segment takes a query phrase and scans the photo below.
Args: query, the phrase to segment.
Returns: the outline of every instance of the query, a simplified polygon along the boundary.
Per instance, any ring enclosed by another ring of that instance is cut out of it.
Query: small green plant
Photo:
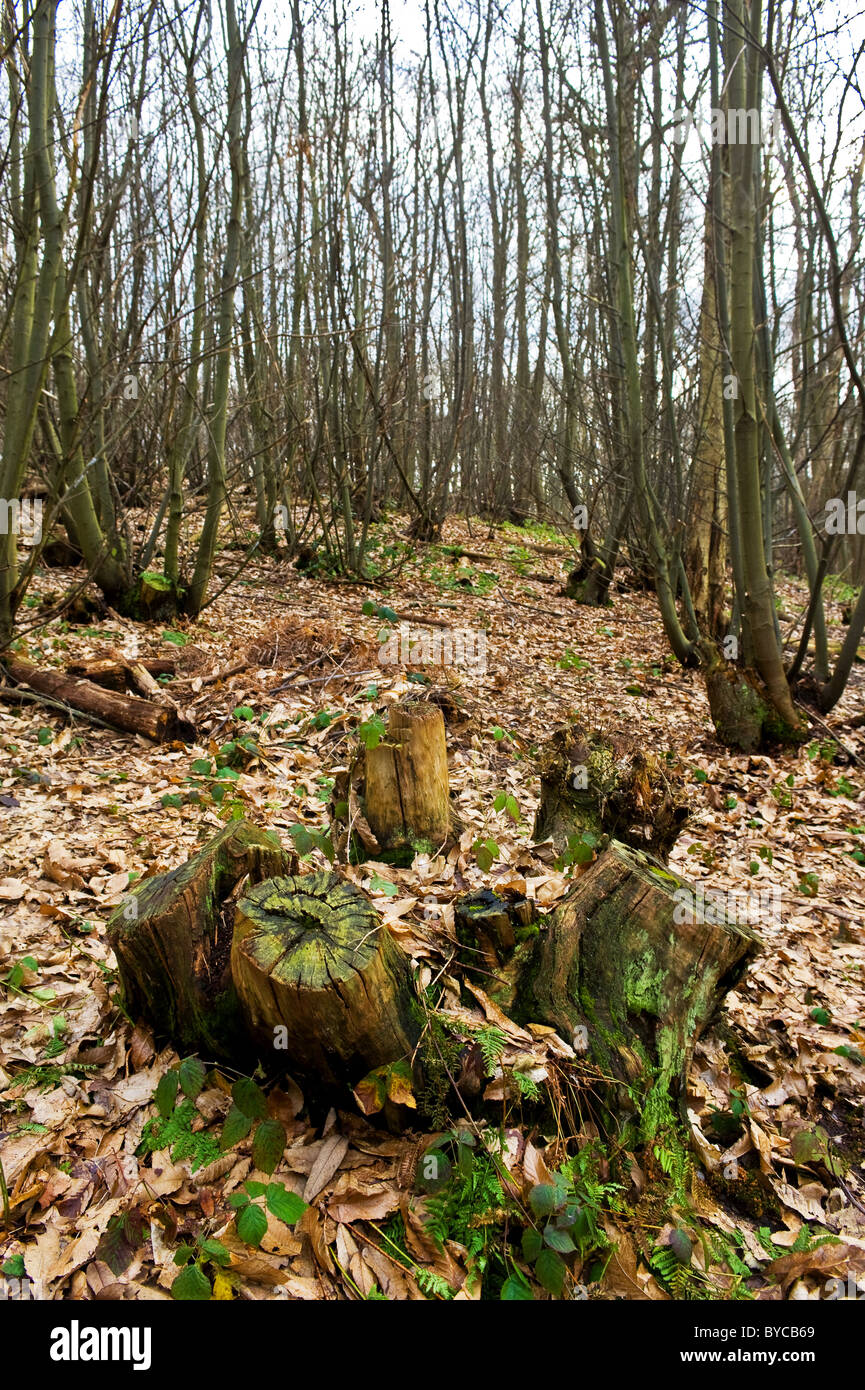
[[[576,866],[581,866],[590,863],[594,857],[598,842],[598,837],[591,832],[569,834],[565,850],[555,862],[556,869],[560,872],[564,871],[569,872]]]
[[[236,1226],[239,1237],[252,1247],[258,1247],[267,1229],[267,1211],[287,1225],[295,1225],[309,1205],[280,1182],[263,1183],[247,1180],[241,1192],[231,1194],[228,1199],[236,1214]]]
[[[559,668],[565,670],[572,670],[580,672],[588,669],[589,663],[570,648],[566,648],[565,653],[556,663]]]
[[[360,723],[358,727],[358,734],[362,743],[367,750],[371,750],[377,748],[384,738],[386,731],[385,721],[375,713],[371,718]]]
[[[148,1153],[167,1147],[174,1162],[186,1157],[192,1158],[192,1172],[206,1165],[247,1137],[255,1126],[252,1147],[253,1162],[258,1169],[268,1174],[273,1173],[285,1149],[286,1131],[280,1122],[267,1117],[267,1102],[265,1094],[253,1079],[240,1077],[232,1087],[232,1105],[227,1115],[219,1141],[211,1134],[204,1131],[194,1132],[192,1127],[198,1113],[194,1104],[204,1085],[206,1070],[200,1059],[189,1057],[163,1075],[156,1089],[155,1100],[158,1114],[145,1125],[139,1152]],[[184,1098],[178,1103],[178,1094]]]
[[[517,824],[521,819],[521,814],[518,802],[514,796],[504,791],[500,791],[496,793],[493,802],[493,808],[496,813],[506,812],[509,817]]]
[[[500,849],[498,843],[490,837],[476,839],[471,848],[479,867],[483,873],[488,873],[492,867],[493,862],[500,857]]]
[[[327,859],[329,863],[333,864],[335,857],[335,851],[332,840],[326,829],[312,828],[298,824],[289,828],[288,832],[294,843],[301,858],[305,859],[315,850],[320,851]]]
[[[32,983],[31,979],[39,970],[38,960],[30,954],[20,958],[0,980],[1,984],[11,991],[24,997],[33,999],[41,1003],[48,1003],[55,999],[57,993],[51,986],[39,986]]]
[[[618,1209],[620,1205],[620,1185],[603,1181],[599,1177],[600,1154],[594,1144],[588,1144],[553,1174],[551,1182],[537,1185],[529,1192],[529,1205],[538,1224],[526,1227],[522,1235],[522,1253],[543,1288],[557,1298],[562,1296],[568,1273],[566,1257],[578,1253],[583,1260],[595,1251],[607,1251],[610,1244],[600,1225],[604,1208]]]

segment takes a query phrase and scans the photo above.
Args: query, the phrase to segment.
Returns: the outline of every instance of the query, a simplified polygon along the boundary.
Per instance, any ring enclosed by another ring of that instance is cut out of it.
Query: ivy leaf
[[[210,1283],[197,1264],[191,1264],[178,1275],[171,1287],[172,1298],[183,1301],[211,1301],[212,1291]]]
[[[267,1218],[265,1212],[260,1206],[250,1203],[239,1214],[236,1221],[238,1235],[246,1243],[257,1248],[267,1230]]]
[[[288,1225],[293,1225],[303,1214],[308,1209],[308,1204],[296,1194],[286,1189],[284,1183],[270,1183],[267,1189],[266,1205],[268,1210],[278,1219]]]
[[[275,1171],[283,1154],[287,1140],[286,1131],[281,1123],[274,1119],[266,1119],[259,1124],[254,1137],[252,1149],[253,1162],[256,1168],[270,1175]]]

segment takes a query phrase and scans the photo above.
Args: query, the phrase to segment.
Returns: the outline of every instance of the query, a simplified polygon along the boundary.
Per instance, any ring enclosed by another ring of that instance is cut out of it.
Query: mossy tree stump
[[[727,748],[750,752],[773,743],[800,743],[805,736],[804,728],[792,729],[777,713],[758,675],[723,658],[714,644],[704,640],[701,645],[707,695],[712,719],[719,741]]]
[[[657,757],[640,751],[632,740],[621,734],[609,735],[574,722],[554,731],[540,754],[541,794],[533,832],[536,841],[551,839],[561,855],[567,850],[569,840],[587,833],[598,839],[605,835],[644,850],[665,861],[689,814],[682,795]]]
[[[694,889],[642,852],[614,841],[575,885],[549,921],[521,987],[519,1016],[552,1025],[576,1043],[611,1081],[606,1102],[617,1121],[636,1120],[640,1139],[647,1142],[672,1116],[676,1096],[681,1097],[694,1044],[758,950],[760,940],[749,926],[728,918],[722,908],[703,913]]]
[[[148,878],[135,885],[108,921],[108,936],[118,962],[124,1005],[131,1018],[148,1022],[158,1037],[170,1038],[180,1050],[230,1058],[244,1035],[229,969],[231,924],[223,916],[223,903],[242,877],[248,875],[255,881],[294,869],[297,856],[282,849],[276,837],[241,819],[228,826],[186,862],[164,874]]]
[[[233,975],[247,1027],[260,1044],[281,1051],[295,1071],[330,1085],[357,1080],[374,1068],[412,1056],[422,1027],[409,961],[362,892],[335,873],[271,879],[248,890],[237,904],[231,958]]]
[[[386,738],[376,747],[367,749],[365,755],[364,800],[365,817],[383,850],[382,859],[409,862],[420,845],[426,845],[432,853],[443,846],[451,837],[452,825],[444,718],[439,706],[426,701],[405,701],[390,709]]]

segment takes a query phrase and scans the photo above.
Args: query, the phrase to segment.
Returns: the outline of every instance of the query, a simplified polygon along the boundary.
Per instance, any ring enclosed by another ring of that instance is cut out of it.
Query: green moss
[[[642,956],[631,962],[626,970],[624,984],[626,1005],[629,1012],[633,1013],[648,1012],[657,1016],[661,1013],[664,978],[664,972],[659,969],[653,971],[654,957],[652,951],[646,951]]]

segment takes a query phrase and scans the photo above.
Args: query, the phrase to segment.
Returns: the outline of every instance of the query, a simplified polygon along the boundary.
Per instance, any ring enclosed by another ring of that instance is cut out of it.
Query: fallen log
[[[68,675],[64,672],[41,670],[25,659],[10,655],[4,658],[5,666],[12,680],[46,695],[79,712],[97,717],[100,721],[123,731],[142,735],[156,741],[179,739],[190,742],[196,737],[194,727],[186,720],[178,716],[175,710],[136,697],[107,690],[85,679]]]
[[[129,688],[130,680],[130,663],[109,657],[102,657],[70,664],[67,668],[67,674],[76,678],[82,678],[104,688],[120,692]],[[139,660],[135,664],[140,666],[153,678],[176,674],[176,661],[172,659],[160,659],[148,658]]]
[[[752,928],[721,909],[703,912],[694,889],[645,853],[615,841],[579,879],[540,935],[538,947],[519,990],[518,1017],[528,1021],[543,1021],[556,1028],[595,1063],[609,1080],[606,1103],[615,1128],[630,1127],[629,1141],[647,1142],[673,1120],[672,1103],[683,1100],[687,1070],[695,1043],[758,950],[761,942]]]

